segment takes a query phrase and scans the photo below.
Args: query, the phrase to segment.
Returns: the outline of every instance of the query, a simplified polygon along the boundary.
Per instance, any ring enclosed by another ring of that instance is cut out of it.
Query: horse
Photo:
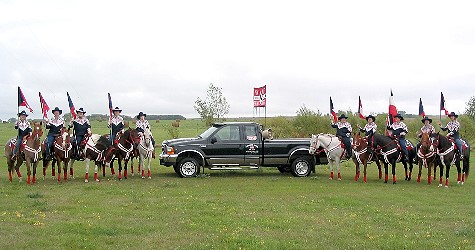
[[[450,167],[455,163],[458,172],[458,176],[457,180],[459,184],[464,183],[469,174],[469,168],[470,146],[467,142],[465,147],[461,150],[464,157],[463,164],[463,169],[461,169],[460,164],[460,158],[457,156],[455,148],[455,143],[447,138],[446,136],[437,133],[431,135],[432,147],[433,150],[437,149],[437,153],[440,158],[441,165],[440,170],[440,176],[439,187],[442,187],[443,167],[445,164],[446,178],[445,187],[449,187],[449,183]]]
[[[63,164],[64,176],[64,180],[67,181],[68,177],[67,167],[69,162],[71,158],[72,146],[70,135],[70,130],[68,129],[62,128],[59,135],[55,137],[53,145],[53,154],[54,156],[52,160],[52,172],[54,177],[55,173],[55,163],[59,164],[58,165],[58,174],[57,178],[58,182],[61,182],[61,163]],[[48,166],[50,161],[43,158],[43,175],[45,178],[46,170]],[[73,171],[70,171],[70,177],[73,178]],[[44,150],[46,150],[46,146],[44,143],[43,146]]]
[[[402,157],[402,153],[397,142],[392,138],[388,136],[379,135],[378,133],[373,136],[373,148],[374,152],[377,156],[383,162],[385,169],[385,183],[389,182],[388,181],[388,165],[390,164],[392,168],[393,184],[396,184],[396,172],[395,174],[396,163],[401,161]],[[409,163],[412,170],[412,165],[413,159],[415,155],[414,147],[411,151],[408,150],[409,156]],[[410,176],[407,171],[407,163],[403,158],[402,163],[404,166],[406,174],[406,180],[410,180]]]
[[[310,143],[309,154],[318,154],[322,152],[320,151],[325,151],[330,165],[330,178],[328,179],[334,180],[334,170],[333,165],[335,162],[337,166],[338,176],[338,180],[342,180],[340,169],[340,161],[342,160],[345,153],[345,149],[343,148],[342,143],[338,137],[333,135],[321,133],[317,135],[312,135]],[[322,146],[323,150],[317,150]]]
[[[152,134],[150,130],[150,129],[146,128],[144,131],[143,135],[141,138],[140,143],[138,147],[139,155],[139,171],[141,168],[142,175],[142,179],[146,178],[144,173],[145,171],[144,161],[147,160],[147,167],[148,171],[147,175],[150,180],[151,178],[150,164],[151,162],[152,154],[154,150],[154,147],[151,141],[151,138]]]
[[[432,178],[431,173],[433,166],[434,168],[434,175],[435,173],[435,169],[437,165],[437,157],[436,152],[432,149],[431,148],[432,144],[431,143],[430,134],[428,133],[422,133],[421,138],[421,143],[417,151],[419,170],[417,181],[419,184],[421,180],[421,176],[422,166],[423,166],[428,169],[428,184],[432,184]]]
[[[109,166],[112,166],[113,161],[114,157],[118,159],[119,168],[118,179],[121,180],[122,178],[122,161],[124,161],[124,177],[126,180],[128,176],[127,169],[127,165],[129,160],[132,155],[134,150],[140,142],[140,136],[138,130],[130,128],[124,132],[119,138],[117,143],[113,145],[113,147],[108,150],[106,154],[106,161],[111,160],[108,163]]]
[[[30,136],[27,136],[26,140],[21,146],[18,152],[19,155],[16,158],[16,165],[14,160],[12,160],[13,152],[16,142],[17,138],[13,138],[9,140],[5,146],[5,155],[7,159],[8,170],[9,174],[9,181],[12,182],[13,167],[14,168],[21,183],[22,177],[19,168],[25,160],[27,168],[27,176],[28,174],[27,183],[30,184],[31,182],[31,164],[33,164],[33,176],[32,180],[33,184],[36,183],[36,171],[38,163],[40,159],[41,153],[41,139],[40,139],[43,134],[42,126],[42,122],[38,123],[34,123],[33,130]],[[21,155],[22,151],[24,155],[24,160]]]
[[[382,179],[382,174],[381,165],[377,157],[374,157],[373,153],[369,150],[372,148],[368,146],[367,138],[361,136],[359,132],[354,135],[353,145],[352,146],[354,154],[353,161],[355,164],[356,168],[355,181],[358,181],[360,176],[360,165],[364,165],[364,182],[367,183],[367,166],[368,162],[374,159],[378,167],[379,173],[379,179]]]
[[[104,157],[104,153],[112,147],[109,140],[106,136],[102,136],[98,134],[93,134],[90,136],[85,138],[82,143],[85,145],[81,146],[84,157],[85,165],[85,183],[89,182],[89,172],[90,162],[94,161],[95,165],[94,172],[94,180],[99,183],[98,172],[98,167],[103,166],[102,170],[105,177]],[[72,158],[70,162],[70,169],[73,169],[73,165],[76,159]]]

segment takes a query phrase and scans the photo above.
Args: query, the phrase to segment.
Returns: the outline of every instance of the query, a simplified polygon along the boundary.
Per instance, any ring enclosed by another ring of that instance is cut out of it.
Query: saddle
[[[460,139],[462,143],[462,150],[464,150],[468,148],[469,146],[467,142],[463,139]],[[448,137],[449,141],[453,143],[454,145],[455,150],[456,148],[455,139],[452,137]]]
[[[9,146],[11,149],[13,151],[16,145],[17,139],[18,138],[12,138],[10,141]],[[25,136],[23,139],[21,146],[20,145],[19,151],[20,151],[24,148],[27,143],[27,140],[29,136]]]
[[[413,150],[415,148],[413,144],[408,140],[406,138],[406,149],[409,151]],[[393,140],[396,144],[399,149],[401,149],[401,146],[398,139],[393,139]]]

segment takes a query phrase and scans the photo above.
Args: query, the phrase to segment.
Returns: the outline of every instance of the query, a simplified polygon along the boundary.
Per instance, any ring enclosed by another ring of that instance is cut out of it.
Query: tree
[[[465,104],[467,105],[466,107],[465,114],[471,118],[471,119],[475,120],[475,96],[472,96],[468,102]]]
[[[227,102],[226,98],[222,95],[222,88],[214,86],[211,82],[207,91],[207,96],[203,101],[199,96],[195,102],[194,108],[200,116],[205,121],[208,126],[215,122],[217,120],[223,119],[225,115],[229,113],[230,106]]]

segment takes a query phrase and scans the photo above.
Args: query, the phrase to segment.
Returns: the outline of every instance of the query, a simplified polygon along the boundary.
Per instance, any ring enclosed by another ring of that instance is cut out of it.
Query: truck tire
[[[291,172],[293,176],[298,177],[305,177],[310,175],[312,169],[311,164],[312,160],[307,157],[299,157],[292,162],[291,167]]]
[[[195,177],[199,174],[200,170],[200,166],[198,162],[195,158],[189,157],[187,157],[180,161],[177,167],[178,172],[177,172],[180,177],[183,178]]]

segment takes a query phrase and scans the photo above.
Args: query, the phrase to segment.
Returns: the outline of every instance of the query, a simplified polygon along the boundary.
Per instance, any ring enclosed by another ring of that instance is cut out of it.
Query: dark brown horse
[[[469,175],[469,167],[470,147],[467,142],[467,147],[461,150],[464,156],[463,163],[463,170],[460,166],[460,157],[456,154],[455,145],[450,139],[443,135],[438,134],[431,134],[432,145],[437,151],[437,153],[440,158],[440,178],[439,187],[441,187],[443,183],[442,179],[444,170],[443,167],[445,164],[446,178],[445,186],[448,187],[449,185],[450,167],[454,164],[456,165],[458,172],[458,183],[463,183]]]
[[[373,157],[372,149],[368,145],[367,138],[361,136],[360,133],[354,134],[353,142],[353,146],[352,144],[354,154],[353,161],[355,163],[356,169],[355,181],[358,181],[360,176],[360,165],[364,165],[364,182],[367,183],[367,166],[369,161],[374,160],[378,166],[379,172],[379,179],[382,179],[382,174],[381,165],[377,157]]]
[[[10,183],[12,180],[13,169],[15,169],[20,182],[22,177],[19,169],[24,160],[26,162],[28,179],[27,178],[27,183],[30,184],[31,168],[31,164],[33,164],[33,183],[37,182],[36,181],[36,171],[38,163],[40,159],[41,154],[41,141],[40,139],[43,134],[42,126],[42,122],[34,123],[33,129],[31,135],[26,137],[26,143],[22,144],[18,152],[19,155],[15,158],[16,160],[16,165],[14,160],[12,160],[13,152],[17,138],[13,138],[8,141],[5,147],[5,154],[7,161]],[[21,156],[21,152],[23,152],[25,159]]]
[[[422,165],[423,166],[428,169],[428,184],[432,183],[431,173],[433,167],[434,168],[434,172],[435,174],[435,170],[438,159],[437,153],[431,147],[430,133],[422,133],[420,146],[417,152],[418,159],[419,171],[417,181],[419,184],[421,180]]]
[[[57,135],[53,144],[53,149],[54,157],[52,161],[52,172],[54,177],[55,173],[55,163],[59,164],[58,165],[58,174],[57,178],[58,182],[61,182],[61,165],[63,165],[64,175],[64,180],[67,181],[68,177],[67,167],[69,162],[71,158],[72,146],[70,139],[70,133],[69,129],[62,128],[58,137]],[[43,175],[46,176],[46,170],[49,164],[49,160],[43,159]],[[45,151],[45,144],[43,144],[43,148]]]
[[[122,161],[124,161],[124,178],[127,179],[128,175],[127,170],[127,166],[128,162],[133,155],[135,150],[140,142],[140,136],[138,130],[130,128],[124,132],[120,137],[117,144],[116,144],[110,149],[106,152],[105,160],[108,164],[112,164],[114,158],[117,158],[119,166],[118,173],[118,179],[121,180],[122,178]]]
[[[94,161],[95,165],[94,174],[94,180],[99,183],[98,172],[98,167],[103,166],[104,164],[104,155],[112,146],[106,136],[102,136],[97,134],[92,134],[92,135],[84,139],[84,146],[83,150],[85,158],[85,182],[89,182],[89,173],[90,161]],[[75,161],[73,157],[70,162],[70,169],[72,169]],[[103,174],[105,177],[105,170],[103,167]]]

